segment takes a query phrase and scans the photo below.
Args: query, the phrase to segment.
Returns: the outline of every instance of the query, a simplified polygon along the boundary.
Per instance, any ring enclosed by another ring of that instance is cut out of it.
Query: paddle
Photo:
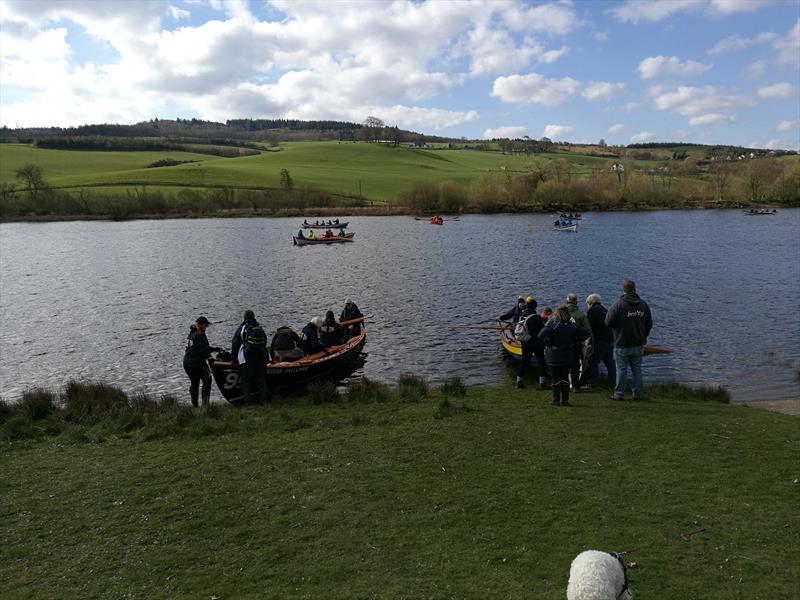
[[[648,345],[645,345],[643,352],[644,355],[673,353],[671,349],[662,348]]]
[[[490,325],[468,324],[462,324],[460,325],[455,325],[448,327],[451,329],[476,329],[497,330],[501,330],[503,326],[495,325]]]
[[[362,316],[354,319],[344,321],[340,321],[339,324],[343,326],[347,326],[362,322],[363,321],[367,318],[366,316]]]

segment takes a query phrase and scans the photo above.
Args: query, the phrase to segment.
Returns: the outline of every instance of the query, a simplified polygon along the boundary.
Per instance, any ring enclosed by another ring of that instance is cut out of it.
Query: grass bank
[[[411,377],[396,390],[365,382],[339,397],[331,386],[313,386],[305,396],[277,399],[274,405],[193,410],[168,399],[129,398],[112,388],[74,387],[58,397],[34,391],[18,406],[3,405],[0,456],[1,549],[0,578],[6,598],[93,598],[563,598],[571,558],[587,547],[627,552],[633,593],[643,598],[790,598],[800,583],[797,444],[800,419],[716,402],[725,395],[670,386],[650,386],[646,402],[611,402],[600,392],[577,395],[573,408],[550,408],[546,393],[527,389],[429,388]]]

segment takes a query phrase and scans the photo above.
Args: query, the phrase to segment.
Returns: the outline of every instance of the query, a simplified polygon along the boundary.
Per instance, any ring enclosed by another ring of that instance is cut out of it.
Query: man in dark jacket
[[[613,340],[611,330],[605,323],[605,318],[608,311],[601,303],[601,298],[599,294],[593,293],[588,296],[586,300],[587,310],[586,314],[593,336],[594,343],[592,351],[587,358],[588,363],[586,372],[582,376],[582,384],[587,384],[595,385],[599,376],[598,366],[602,361],[606,367],[610,388],[615,388],[615,366],[613,356]]]
[[[575,350],[591,333],[573,321],[567,306],[563,305],[556,308],[552,319],[539,333],[539,337],[545,348],[545,357],[552,380],[553,393],[552,406],[569,406],[569,373],[574,360]]]
[[[581,381],[583,377],[581,372],[586,353],[589,352],[594,342],[591,327],[586,315],[578,308],[578,297],[576,293],[571,292],[566,295],[565,305],[573,321],[588,332],[589,336],[585,344],[576,345],[574,361],[570,370],[570,378],[573,391],[580,392]]]
[[[222,349],[210,347],[205,331],[210,324],[206,317],[201,316],[191,325],[184,357],[183,364],[185,370],[190,379],[190,394],[192,406],[199,406],[198,398],[200,384],[202,380],[202,402],[204,406],[208,406],[210,398],[211,376],[207,360],[212,353]]]
[[[346,298],[345,305],[340,317],[340,322],[348,321],[363,317],[363,315],[356,304],[350,298]],[[347,327],[346,332],[348,339],[361,331],[361,324],[354,324]]]
[[[253,310],[245,310],[243,317],[243,321],[237,328],[232,340],[232,354],[234,362],[239,364],[243,398],[245,402],[254,402],[265,403],[268,398],[266,383],[266,365],[268,361],[267,343],[266,334],[256,319]]]
[[[611,399],[623,400],[627,379],[627,369],[630,364],[632,379],[632,388],[634,400],[643,398],[643,384],[641,362],[644,347],[653,325],[650,308],[646,302],[637,295],[635,284],[632,280],[625,280],[622,289],[623,294],[611,307],[605,317],[605,322],[613,331],[614,355],[616,366],[616,384]]]
[[[547,369],[544,354],[544,346],[537,336],[544,326],[544,320],[536,313],[537,305],[537,301],[529,295],[526,299],[526,308],[521,317],[519,323],[522,323],[528,335],[530,336],[528,340],[520,340],[522,355],[522,359],[518,371],[516,379],[516,387],[520,388],[524,387],[524,372],[531,358],[535,356],[537,361],[539,377],[539,389],[545,390],[546,375]]]
[[[307,325],[302,329],[302,348],[307,356],[321,351],[322,348],[319,341],[319,328],[323,322],[323,318],[318,316],[311,319]]]

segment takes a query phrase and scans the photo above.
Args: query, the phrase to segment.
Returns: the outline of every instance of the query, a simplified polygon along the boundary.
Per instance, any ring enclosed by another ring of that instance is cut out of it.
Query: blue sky
[[[471,138],[524,135],[579,142],[683,141],[797,149],[800,144],[800,3],[796,0],[642,0],[525,2],[515,0],[352,2],[337,1],[115,0],[0,0],[0,123],[9,126],[62,126],[104,122],[130,123],[153,118],[287,118],[362,121],[371,114],[393,125],[426,133]]]

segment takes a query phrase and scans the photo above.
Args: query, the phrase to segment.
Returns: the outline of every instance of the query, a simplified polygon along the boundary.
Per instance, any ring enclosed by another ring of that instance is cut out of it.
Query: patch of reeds
[[[339,394],[334,383],[329,381],[317,381],[308,385],[307,392],[308,399],[314,404],[323,404],[335,402],[339,400]]]
[[[441,393],[446,397],[464,397],[467,393],[467,388],[459,376],[453,376],[443,383],[439,388]]]
[[[361,378],[351,382],[348,386],[346,395],[349,400],[357,402],[363,402],[386,401],[392,398],[392,392],[387,384],[372,380],[366,377]]]
[[[729,391],[723,386],[689,386],[685,384],[677,382],[667,382],[650,384],[646,387],[645,391],[646,397],[664,397],[673,400],[713,401],[722,403],[729,404],[731,399]]]
[[[399,376],[398,381],[397,391],[400,398],[405,401],[416,401],[426,397],[429,392],[429,386],[426,380],[421,376],[409,373],[404,373]]]

